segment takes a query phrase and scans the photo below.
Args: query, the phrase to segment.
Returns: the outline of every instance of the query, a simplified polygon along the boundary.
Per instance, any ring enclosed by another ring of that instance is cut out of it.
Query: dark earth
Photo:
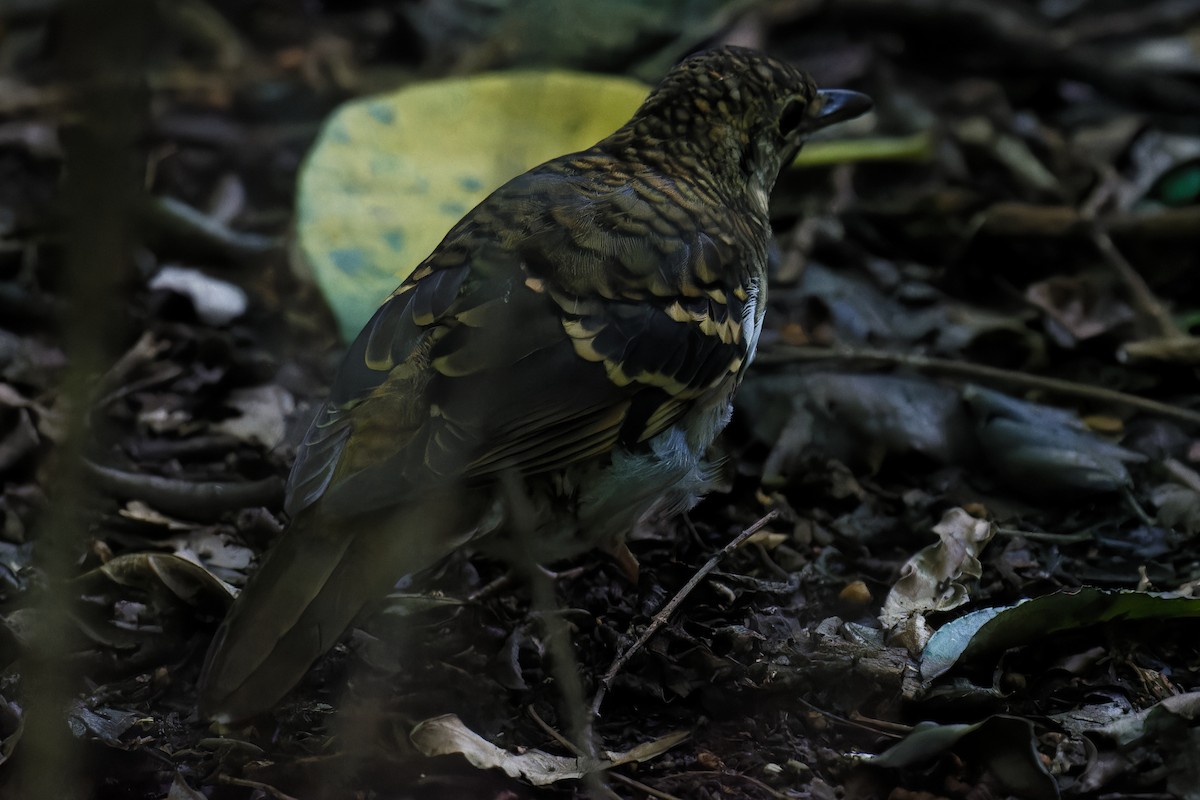
[[[1200,667],[1197,534],[1200,529],[1200,280],[1200,3],[1175,0],[946,1],[902,0],[611,2],[601,16],[586,2],[187,0],[24,0],[0,7],[0,797],[107,798],[781,798],[1200,797]],[[231,596],[285,523],[281,496],[296,442],[326,390],[344,345],[291,239],[296,176],[322,122],[341,101],[425,79],[520,66],[626,73],[651,81],[688,52],[727,41],[757,47],[809,70],[821,84],[869,92],[878,106],[870,122],[838,132],[848,147],[833,163],[786,172],[773,198],[777,256],[761,353],[721,443],[722,486],[683,518],[645,521],[630,544],[641,565],[636,585],[603,553],[552,566],[560,576],[495,585],[506,565],[466,551],[399,587],[273,713],[225,731],[197,718],[194,693],[203,655]],[[577,756],[578,726],[609,667],[708,560],[769,511],[776,516],[716,565],[615,675],[590,734],[598,758],[648,746],[643,760],[543,786],[448,755],[426,756],[410,736],[417,723],[449,713],[504,752]],[[1043,602],[936,676],[922,648],[928,633],[980,609],[1002,609],[1031,597]],[[959,525],[946,539],[972,552],[916,560],[945,516]],[[236,287],[246,305],[214,311],[204,299]]]

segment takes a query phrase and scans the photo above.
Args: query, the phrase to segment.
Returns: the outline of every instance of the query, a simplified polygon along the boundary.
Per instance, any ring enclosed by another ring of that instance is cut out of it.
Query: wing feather
[[[675,211],[664,217],[655,199],[682,190],[655,188],[652,175],[626,175],[602,185],[577,180],[560,171],[527,173],[475,209],[376,313],[350,349],[330,399],[301,446],[289,486],[288,510],[294,514],[325,497],[326,508],[353,509],[357,513],[406,501],[410,494],[436,479],[475,482],[505,470],[539,473],[600,456],[617,446],[636,447],[677,422],[694,402],[738,379],[747,354],[740,327],[747,295],[741,264],[754,256],[703,232],[707,226],[728,228],[731,222],[695,219]],[[506,201],[509,195],[540,198],[536,206]]]

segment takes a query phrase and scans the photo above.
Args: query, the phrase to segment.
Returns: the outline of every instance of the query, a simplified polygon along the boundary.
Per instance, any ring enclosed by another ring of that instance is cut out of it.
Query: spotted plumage
[[[224,721],[247,717],[272,706],[338,638],[363,606],[404,575],[425,568],[468,540],[515,558],[547,562],[597,547],[618,548],[627,530],[647,513],[686,509],[707,486],[706,449],[729,418],[732,394],[753,357],[766,305],[767,199],[780,169],[798,151],[803,134],[865,111],[868,100],[849,92],[819,92],[806,74],[751,50],[728,48],[695,56],[673,69],[628,124],[592,148],[544,163],[504,185],[463,218],[377,311],[347,352],[328,399],[299,449],[285,504],[293,523],[236,604],[211,648],[202,679],[201,711]],[[513,478],[519,485],[528,552],[514,554]]]

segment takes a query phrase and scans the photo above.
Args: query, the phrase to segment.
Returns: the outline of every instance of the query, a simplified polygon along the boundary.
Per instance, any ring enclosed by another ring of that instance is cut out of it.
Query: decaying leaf
[[[1114,296],[1111,276],[1088,274],[1080,276],[1055,276],[1031,285],[1026,289],[1025,298],[1046,315],[1047,333],[1063,347],[1073,347],[1082,342],[1112,331],[1133,321],[1136,315],[1128,304]]]
[[[1200,799],[1200,773],[1196,755],[1200,750],[1200,693],[1194,692],[1166,698],[1148,709],[1134,711],[1111,704],[1077,709],[1054,717],[1063,725],[1090,738],[1097,748],[1076,785],[1081,792],[1100,792],[1110,787],[1124,785],[1124,781],[1154,770],[1165,770],[1170,796],[1192,800]]]
[[[103,647],[122,652],[124,658],[137,663],[132,654],[180,647],[185,643],[176,629],[181,619],[189,619],[198,612],[208,614],[218,613],[232,601],[232,590],[203,567],[178,555],[161,553],[132,553],[118,556],[72,581],[81,598],[79,609],[72,615],[75,624],[88,640]]]
[[[911,618],[935,611],[945,611],[958,607],[969,600],[966,583],[978,579],[981,573],[979,554],[994,535],[994,528],[990,522],[972,516],[959,507],[946,512],[941,520],[933,529],[941,541],[925,548],[911,558],[901,570],[901,576],[889,593],[880,615],[880,621],[887,628],[894,628]],[[926,642],[917,640],[915,652],[919,652]]]
[[[114,558],[96,569],[78,578],[77,582],[85,586],[94,586],[100,575],[118,585],[149,591],[166,590],[178,601],[191,605],[212,603],[223,604],[231,599],[228,587],[200,565],[173,554],[147,553],[131,553]]]
[[[651,742],[642,744],[624,753],[608,753],[606,758],[590,763],[587,759],[553,755],[537,749],[527,749],[518,754],[511,753],[489,742],[468,728],[456,715],[449,714],[422,721],[413,728],[409,736],[416,747],[427,756],[458,754],[463,756],[474,766],[481,769],[501,769],[511,777],[522,779],[536,786],[548,785],[562,780],[579,779],[592,772],[628,763],[647,761],[660,755],[687,738],[689,734],[685,731],[677,731]]]
[[[242,441],[259,444],[269,449],[278,446],[286,436],[289,416],[295,411],[295,400],[291,393],[276,384],[233,390],[226,404],[238,411],[238,415],[221,421],[212,426],[212,430],[231,435]]]
[[[67,722],[75,736],[81,738],[94,738],[113,748],[130,750],[132,746],[122,741],[124,734],[134,726],[141,716],[133,711],[109,707],[91,708],[78,700],[68,713]]]
[[[194,269],[177,266],[164,266],[149,283],[149,288],[173,292],[189,299],[199,319],[214,326],[225,325],[245,314],[249,304],[249,300],[245,290],[227,281],[221,280]]]

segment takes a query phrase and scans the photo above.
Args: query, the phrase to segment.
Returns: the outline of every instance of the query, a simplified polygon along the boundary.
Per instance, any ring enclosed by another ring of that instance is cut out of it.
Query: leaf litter
[[[196,0],[161,22],[169,32],[148,71],[154,105],[145,140],[147,203],[136,284],[122,300],[131,332],[95,386],[86,496],[71,498],[89,533],[73,545],[71,658],[81,676],[64,714],[95,797],[579,796],[579,775],[537,787],[526,756],[580,764],[559,738],[569,728],[539,618],[552,613],[567,623],[584,689],[591,695],[617,653],[627,652],[592,732],[605,751],[626,752],[684,730],[689,738],[606,770],[616,796],[732,797],[1009,796],[1195,796],[1197,652],[1193,539],[1200,527],[1195,367],[1200,201],[1194,178],[1200,141],[1180,109],[1196,108],[1195,57],[1161,33],[1162,14],[1183,30],[1200,26],[1200,12],[1162,0],[1123,12],[1103,3],[962,4],[930,13],[920,3],[841,0],[823,16],[807,5],[684,4],[664,16],[623,9],[615,33],[545,66],[604,71],[635,63],[642,79],[712,35],[766,47],[811,69],[824,84],[850,84],[877,97],[875,120],[830,144],[825,164],[788,172],[773,198],[779,260],[759,359],[723,443],[722,488],[684,519],[653,521],[633,545],[643,569],[635,587],[603,557],[580,558],[556,585],[558,608],[536,608],[522,586],[485,592],[504,567],[467,553],[398,588],[269,718],[232,731],[211,731],[193,710],[200,661],[225,605],[282,526],[281,489],[295,443],[327,386],[341,346],[324,299],[284,248],[299,167],[331,109],[352,96],[482,66],[536,62],[519,21],[544,12],[524,2],[503,13],[466,4],[359,4],[342,14],[310,9],[253,15],[228,2]],[[22,666],[40,627],[39,525],[64,437],[62,250],[51,207],[63,169],[64,85],[54,72],[54,4],[31,5],[0,50],[25,69],[3,80],[0,211],[0,650],[0,794],[17,785],[25,727]],[[629,645],[710,557],[769,509],[779,516],[711,571],[639,649]],[[454,713],[455,736],[500,769],[476,769],[458,755],[422,756],[411,733]],[[976,35],[987,47],[922,48]]]

